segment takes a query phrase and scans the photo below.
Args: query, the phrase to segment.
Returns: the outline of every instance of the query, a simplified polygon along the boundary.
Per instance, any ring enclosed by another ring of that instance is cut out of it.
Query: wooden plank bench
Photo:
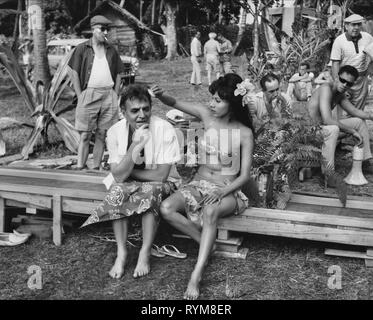
[[[53,215],[53,242],[57,245],[61,245],[62,240],[61,227],[62,212],[67,212],[83,214],[89,214],[105,196],[106,190],[102,182],[103,177],[107,174],[98,172],[94,174],[84,173],[65,170],[50,170],[24,169],[0,167],[0,232],[4,231],[5,225],[5,209],[7,206],[51,210]]]
[[[347,201],[346,208],[343,208],[339,200],[335,197],[311,193],[305,193],[301,194],[294,194],[288,205],[287,210],[281,210],[261,208],[251,208],[246,210],[243,214],[221,219],[218,224],[218,238],[225,239],[229,239],[231,231],[241,232],[301,239],[335,243],[365,247],[367,252],[359,257],[366,259],[367,266],[373,262],[373,256],[372,252],[373,244],[373,199],[369,198],[349,196]],[[326,250],[326,254],[337,254],[335,250]],[[341,251],[341,256],[346,256],[346,253]],[[356,258],[356,255],[349,255]]]

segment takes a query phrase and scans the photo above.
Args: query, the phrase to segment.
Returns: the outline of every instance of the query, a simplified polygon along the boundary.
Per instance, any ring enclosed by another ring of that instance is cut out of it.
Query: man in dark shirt
[[[117,100],[119,92],[121,78],[120,74],[124,71],[124,66],[116,49],[107,42],[107,35],[111,21],[103,16],[94,16],[91,20],[92,36],[90,40],[77,46],[68,64],[72,70],[72,79],[75,92],[78,98],[75,121],[75,128],[80,132],[80,141],[78,151],[77,169],[81,169],[85,168],[89,152],[89,144],[93,130],[95,130],[95,143],[93,153],[93,160],[94,164],[93,169],[100,169],[104,149],[106,132],[118,119],[118,111]]]

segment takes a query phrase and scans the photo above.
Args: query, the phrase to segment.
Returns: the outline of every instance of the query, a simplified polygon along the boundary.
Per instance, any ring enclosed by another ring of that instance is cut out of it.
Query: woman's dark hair
[[[120,106],[122,110],[125,109],[126,103],[129,100],[136,100],[134,99],[141,101],[148,101],[150,105],[152,104],[151,97],[146,86],[138,84],[132,84],[123,89],[120,95],[121,97]]]
[[[251,116],[247,107],[243,106],[242,100],[244,96],[240,95],[235,96],[233,92],[237,89],[237,85],[243,81],[239,75],[233,73],[229,73],[224,76],[216,80],[209,86],[209,90],[211,94],[217,93],[220,98],[229,102],[229,107],[234,119],[240,122],[247,127],[251,129],[254,135],[254,129]]]

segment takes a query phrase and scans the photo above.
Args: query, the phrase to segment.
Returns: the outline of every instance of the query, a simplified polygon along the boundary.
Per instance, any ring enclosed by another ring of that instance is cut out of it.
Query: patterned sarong
[[[173,192],[175,191],[175,185],[171,182],[146,182],[130,181],[132,182],[117,183],[113,184],[101,204],[98,206],[84,223],[82,227],[95,223],[112,220],[120,219],[132,216],[140,215],[144,213],[151,212],[158,217],[160,203]]]

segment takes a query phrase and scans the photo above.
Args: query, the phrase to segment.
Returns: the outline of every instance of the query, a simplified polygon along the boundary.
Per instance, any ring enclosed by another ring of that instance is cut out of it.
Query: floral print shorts
[[[179,191],[183,196],[185,200],[185,211],[188,218],[193,222],[199,226],[203,226],[203,205],[198,204],[205,196],[210,195],[212,191],[216,189],[221,189],[225,185],[229,184],[228,180],[220,185],[203,179],[201,180],[194,180],[189,183],[185,185],[180,187]],[[245,194],[242,191],[238,190],[232,194],[236,198],[236,203],[235,214],[239,214],[249,207],[249,201]]]
[[[101,204],[98,206],[84,223],[82,227],[95,223],[111,220],[115,220],[150,212],[151,212],[158,217],[159,207],[163,199],[167,197],[176,190],[173,182],[147,182],[129,181],[131,182],[117,183],[113,184]]]

